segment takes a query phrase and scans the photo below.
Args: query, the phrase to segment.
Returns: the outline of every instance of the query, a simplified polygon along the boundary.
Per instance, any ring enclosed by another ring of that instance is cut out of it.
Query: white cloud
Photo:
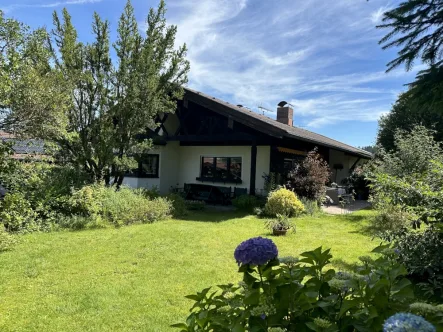
[[[391,7],[389,6],[383,6],[372,12],[370,18],[372,23],[376,25],[381,23],[382,22],[383,14],[391,9]]]
[[[78,5],[92,3],[97,3],[102,1],[104,0],[72,0],[68,1],[61,1],[45,4],[37,5],[37,6],[45,8],[52,7],[56,7],[70,5]]]
[[[76,5],[88,4],[101,2],[104,0],[69,0],[65,1],[59,1],[50,3],[24,4],[14,4],[4,7],[0,8],[3,12],[8,13],[9,13],[17,9],[24,8],[52,8],[61,6]]]
[[[375,23],[389,7],[389,0],[373,0],[369,1],[341,0],[330,1],[316,0],[304,1],[280,0],[276,1],[256,0],[188,0],[181,3],[171,3],[168,21],[178,25],[177,43],[186,43],[189,49],[188,58],[191,62],[190,87],[209,93],[233,103],[246,105],[256,110],[259,104],[274,109],[280,100],[292,100],[300,120],[310,128],[349,120],[364,121],[376,121],[381,114],[387,112],[403,84],[411,81],[415,73],[406,73],[402,68],[385,74],[386,53],[379,48],[378,41],[386,32],[375,29]]]

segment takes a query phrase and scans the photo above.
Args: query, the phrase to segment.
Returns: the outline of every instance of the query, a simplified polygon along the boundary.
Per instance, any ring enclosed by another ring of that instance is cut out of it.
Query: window
[[[201,176],[196,179],[202,181],[221,182],[226,182],[241,183],[241,177],[242,157],[202,157],[201,162]]]
[[[147,155],[146,155],[140,160],[139,165],[140,173],[140,177],[145,177],[158,178],[159,174],[159,155],[157,154],[149,154]]]
[[[294,167],[305,159],[305,156],[294,156],[291,158],[285,158],[284,161],[284,169],[285,173],[288,173],[294,169]]]
[[[159,178],[159,154],[147,154],[135,159],[138,161],[138,168],[131,171],[125,175],[131,177],[154,178]]]

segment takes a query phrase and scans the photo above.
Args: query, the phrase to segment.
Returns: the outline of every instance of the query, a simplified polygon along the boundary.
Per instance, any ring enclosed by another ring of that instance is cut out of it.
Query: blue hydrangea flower
[[[383,326],[383,332],[411,332],[415,331],[428,332],[436,332],[436,328],[430,323],[423,318],[423,317],[408,313],[397,313],[386,320]]]
[[[236,262],[240,265],[244,265],[248,264],[253,265],[263,265],[274,259],[278,256],[278,251],[276,246],[272,240],[260,237],[256,237],[247,240],[238,245],[235,250],[234,255]]]

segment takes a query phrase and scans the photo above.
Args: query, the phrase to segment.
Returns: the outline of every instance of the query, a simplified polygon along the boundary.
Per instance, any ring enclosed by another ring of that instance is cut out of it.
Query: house
[[[14,153],[12,157],[18,160],[23,160],[32,158],[33,159],[42,159],[45,154],[45,148],[44,141],[37,139],[18,139],[12,134],[4,131],[0,131],[0,140],[4,142],[8,142],[12,144],[12,149]]]
[[[178,101],[176,113],[163,115],[158,118],[159,127],[149,133],[156,147],[139,162],[139,170],[125,178],[124,184],[137,188],[141,187],[148,188],[157,187],[162,194],[167,193],[173,188],[183,188],[184,184],[208,184],[223,187],[245,188],[249,194],[259,194],[263,191],[265,184],[264,174],[275,173],[284,176],[293,166],[299,160],[316,147],[322,156],[329,164],[333,173],[333,181],[340,183],[357,164],[372,157],[371,153],[304,129],[293,126],[293,109],[285,101],[278,104],[276,120],[254,112],[240,105],[234,105],[186,87],[183,100]]]

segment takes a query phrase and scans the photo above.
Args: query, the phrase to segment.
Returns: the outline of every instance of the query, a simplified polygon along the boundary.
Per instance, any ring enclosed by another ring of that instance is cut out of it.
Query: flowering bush
[[[215,331],[219,332],[238,331],[254,331],[258,332],[281,331],[370,331],[409,331],[406,327],[411,326],[417,331],[435,331],[434,325],[439,328],[443,327],[443,308],[426,304],[418,304],[408,305],[413,297],[411,284],[405,277],[406,271],[404,267],[397,263],[398,253],[388,246],[379,246],[372,251],[375,257],[360,257],[361,263],[354,273],[338,272],[327,268],[332,256],[329,250],[317,249],[302,253],[300,259],[292,257],[278,258],[277,248],[271,240],[262,238],[254,238],[241,243],[237,248],[234,255],[240,266],[238,271],[243,274],[243,280],[236,285],[232,284],[220,285],[214,289],[208,288],[187,297],[195,302],[185,323],[174,324],[181,332],[200,331]],[[426,318],[430,323],[418,316],[398,313],[411,311],[417,314],[418,310],[427,312]]]
[[[279,214],[284,215],[291,217],[300,215],[304,211],[304,207],[300,200],[297,197],[294,192],[284,188],[281,188],[272,192],[268,195],[267,202],[264,208],[265,215],[275,217]]]
[[[386,320],[383,326],[383,332],[413,332],[417,331],[426,332],[435,332],[436,328],[422,317],[413,314],[407,313],[397,313]]]
[[[274,259],[278,257],[278,251],[276,246],[273,241],[262,237],[258,237],[256,238],[252,238],[241,243],[235,250],[234,255],[236,262],[240,265],[263,265]]]

